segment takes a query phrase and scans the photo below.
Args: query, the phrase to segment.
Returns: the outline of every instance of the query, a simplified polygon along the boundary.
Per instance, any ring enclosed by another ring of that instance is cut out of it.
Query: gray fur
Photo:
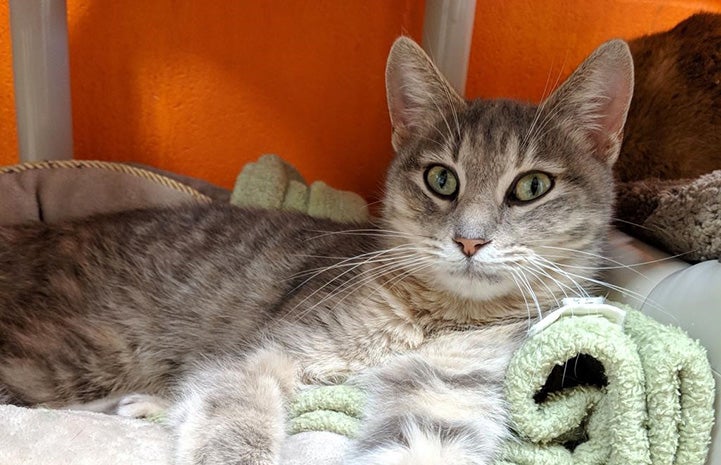
[[[629,98],[630,58],[623,42],[612,42],[599,49],[541,108],[509,101],[465,101],[456,96],[422,51],[407,38],[395,43],[388,60],[387,83],[396,157],[389,170],[382,216],[377,225],[342,225],[297,214],[214,205],[128,212],[57,225],[35,224],[0,228],[0,399],[23,405],[63,406],[94,401],[101,411],[116,403],[118,411],[154,411],[148,396],[172,399],[171,422],[178,436],[178,464],[276,464],[284,430],[284,402],[303,384],[354,382],[366,387],[371,395],[363,432],[348,456],[348,464],[488,463],[508,429],[501,387],[504,370],[527,325],[554,306],[558,295],[584,293],[600,256],[613,202],[611,167],[616,157]],[[508,196],[520,174],[537,170],[552,175],[554,186],[545,196],[525,204]],[[442,164],[457,173],[460,189],[454,198],[438,198],[424,182],[424,173],[431,164]],[[470,258],[459,246],[457,237],[482,239],[488,243]],[[146,395],[122,398],[135,391]]]

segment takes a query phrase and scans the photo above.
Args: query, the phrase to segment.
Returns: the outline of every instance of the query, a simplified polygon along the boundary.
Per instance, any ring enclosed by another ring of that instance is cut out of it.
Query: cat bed
[[[93,214],[108,213],[139,208],[171,206],[187,202],[207,202],[223,198],[222,189],[203,183],[195,182],[193,187],[176,175],[129,165],[96,161],[65,160],[30,163],[0,168],[0,224],[8,225],[34,221],[54,222],[86,217]]]
[[[365,201],[357,194],[332,188],[320,180],[308,185],[297,170],[275,155],[264,155],[256,162],[247,164],[239,175],[233,192],[199,180],[146,166],[94,161],[67,160],[34,162],[0,168],[0,224],[9,225],[32,221],[55,222],[86,217],[94,214],[109,213],[140,208],[169,207],[188,202],[229,202],[236,205],[294,210],[343,222],[365,222],[369,214]]]
[[[142,167],[99,162],[66,161],[20,165],[0,170],[0,195],[5,201],[0,206],[0,224],[14,224],[26,221],[56,221],[69,218],[78,218],[92,214],[149,206],[173,205],[185,202],[231,201],[234,193],[197,181],[187,182],[176,175]],[[172,439],[170,433],[161,424],[85,412],[49,410],[34,410],[9,406],[0,407],[0,463],[32,463],[37,464],[88,463],[99,464],[170,463]],[[317,210],[327,215],[332,209],[344,209],[344,217],[349,220],[363,220],[367,215],[367,209],[357,207],[357,199],[329,188],[322,187],[314,193],[295,172],[292,168],[276,157],[265,157],[256,164],[248,166],[238,178],[234,196],[247,204],[251,194],[263,189],[271,194],[256,199],[263,206],[275,208],[289,208],[305,211],[325,205]],[[328,432],[304,431],[302,427],[283,447],[283,464],[339,464],[347,442],[343,435]],[[318,418],[318,414],[311,414],[310,418]]]
[[[617,226],[623,230],[686,260],[696,262],[713,259],[721,259],[721,170],[717,170],[694,179],[665,180],[649,179],[618,184],[617,215],[621,220]]]

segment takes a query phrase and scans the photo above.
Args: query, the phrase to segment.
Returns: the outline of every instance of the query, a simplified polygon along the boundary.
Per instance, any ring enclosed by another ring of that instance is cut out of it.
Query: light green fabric
[[[355,193],[335,189],[320,181],[316,181],[309,186],[296,169],[276,155],[264,155],[256,162],[246,164],[237,179],[230,201],[234,205],[298,211],[318,217],[344,222],[366,222],[369,217],[368,207],[364,199]]]
[[[340,385],[320,388],[312,388],[298,396],[291,405],[289,412],[289,420],[288,430],[289,434],[310,431],[330,431],[350,437],[354,436],[358,430],[365,397],[361,391],[350,386]]]
[[[507,373],[506,390],[516,437],[505,445],[496,465],[702,465],[708,451],[713,420],[714,383],[704,349],[679,329],[665,326],[631,309],[622,307],[627,313],[623,323],[612,322],[600,315],[563,317],[526,341],[513,357]],[[364,399],[362,393],[345,386],[340,398],[332,386],[301,393],[291,410],[291,431],[326,430],[339,432],[351,437],[356,433]],[[534,396],[542,387],[553,368],[579,354],[591,355],[603,364],[608,385],[602,388],[578,387],[553,394],[541,405],[534,402]],[[308,428],[292,427],[298,419],[314,411],[334,411]],[[588,438],[571,452],[562,445],[570,437],[577,437],[581,430]]]

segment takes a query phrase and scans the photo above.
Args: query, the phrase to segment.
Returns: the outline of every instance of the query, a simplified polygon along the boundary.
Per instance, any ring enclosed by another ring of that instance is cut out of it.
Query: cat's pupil
[[[437,179],[438,186],[442,189],[445,187],[447,180],[447,170],[443,170],[438,174]]]
[[[531,181],[530,190],[532,195],[535,196],[538,194],[539,188],[539,180],[537,176],[534,176]]]

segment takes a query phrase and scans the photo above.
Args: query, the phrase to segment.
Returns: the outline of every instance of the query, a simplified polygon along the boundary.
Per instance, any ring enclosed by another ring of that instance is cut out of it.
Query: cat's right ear
[[[592,153],[610,166],[616,161],[621,145],[624,127],[633,92],[634,82],[633,60],[627,44],[620,40],[612,40],[599,46],[548,99],[543,105],[547,114],[552,115],[569,129],[571,135],[578,137],[588,143]]]
[[[388,106],[393,130],[392,140],[393,146],[396,151],[406,142],[426,131],[433,124],[445,116],[447,112],[456,111],[465,106],[465,102],[452,88],[419,45],[409,38],[400,36],[394,43],[389,54],[386,69],[386,85]]]

